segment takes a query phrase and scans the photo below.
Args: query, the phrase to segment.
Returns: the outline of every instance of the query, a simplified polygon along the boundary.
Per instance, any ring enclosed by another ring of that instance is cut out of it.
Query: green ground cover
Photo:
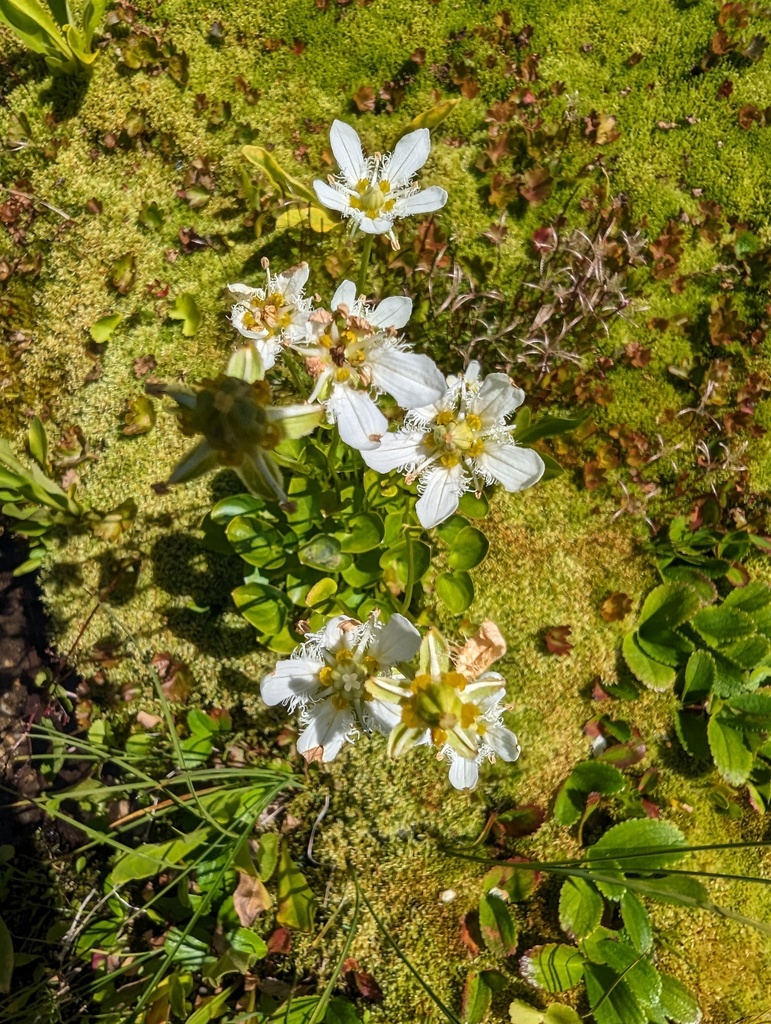
[[[189,707],[227,709],[234,726],[228,744],[262,767],[290,767],[306,785],[291,801],[283,827],[298,863],[326,796],[330,801],[305,868],[318,908],[316,930],[293,929],[292,956],[270,962],[274,976],[308,995],[327,984],[350,931],[351,902],[318,942],[318,930],[343,897],[352,898],[349,867],[420,975],[457,1014],[468,972],[501,972],[489,1020],[507,1020],[511,999],[540,999],[518,971],[518,956],[537,943],[560,942],[557,878],[548,879],[514,911],[521,935],[516,957],[472,956],[459,921],[479,903],[485,867],[442,851],[474,842],[492,813],[532,805],[547,809],[572,768],[591,754],[585,724],[605,714],[640,730],[646,753],[625,771],[634,788],[649,767],[659,772],[652,801],[693,845],[764,840],[769,835],[765,809],[751,807],[745,786],[727,784],[710,762],[687,757],[674,733],[672,696],[636,687],[620,651],[649,591],[661,582],[650,537],[678,515],[717,531],[768,533],[770,347],[767,339],[771,128],[766,16],[758,5],[636,0],[622,7],[584,0],[516,4],[412,1],[166,2],[145,6],[119,3],[108,14],[89,81],[58,77],[1,29],[0,272],[0,432],[21,452],[31,416],[40,415],[50,438],[53,476],[105,513],[129,499],[137,504],[131,527],[108,541],[87,529],[71,532],[46,556],[41,578],[53,643],[88,682],[81,725],[106,722],[118,746],[145,731],[135,716],[163,713],[149,664],[184,666],[185,686],[171,694],[181,737]],[[327,133],[335,117],[355,125],[369,152],[388,149],[427,110],[437,119],[423,180],[446,187],[449,203],[432,220],[405,226],[398,254],[378,238],[368,289],[378,298],[407,291],[416,301],[407,337],[452,373],[472,354],[524,387],[533,414],[583,418],[578,428],[538,443],[564,471],[521,495],[496,495],[485,525],[492,547],[474,577],[477,598],[460,617],[438,611],[446,633],[459,642],[489,617],[507,638],[508,719],[523,745],[519,762],[489,767],[478,791],[457,794],[428,749],[389,762],[382,738],[362,739],[330,766],[303,765],[283,710],[265,708],[258,683],[275,660],[229,598],[245,574],[241,559],[209,544],[200,524],[216,500],[243,489],[228,470],[171,490],[159,486],[188,447],[165,402],[144,398],[147,380],[190,383],[221,372],[235,343],[226,284],[260,282],[263,256],[278,270],[306,259],[323,300],[358,267],[359,241],[276,224],[287,197],[242,154],[243,146],[261,146],[304,185],[334,170]],[[769,937],[735,920],[652,903],[659,964],[697,994],[706,1021],[722,1024],[771,1014]],[[378,981],[384,1001],[370,1000],[348,979],[359,1013],[392,1024],[443,1018],[365,913],[347,953]],[[550,817],[532,836],[480,849],[541,859],[576,856],[582,836]],[[766,886],[717,881],[709,891],[719,905],[765,922],[771,918]],[[762,849],[696,854],[698,869],[769,877]],[[101,877],[93,859],[83,881],[68,860],[56,898],[70,910]],[[607,796],[582,837],[592,843],[630,807]],[[771,582],[767,556],[758,550],[739,560],[751,579]],[[237,1021],[243,992],[236,985],[222,1019]],[[120,320],[103,341],[93,324],[114,313]],[[174,317],[183,295],[192,298],[193,321]],[[565,328],[556,352],[533,344]],[[630,694],[598,701],[597,684]],[[562,999],[589,1013],[580,988]],[[627,596],[617,615],[604,607],[612,594]],[[33,1001],[15,1019],[42,1012]],[[551,228],[565,241],[553,254]],[[77,1012],[65,999],[60,1019]]]

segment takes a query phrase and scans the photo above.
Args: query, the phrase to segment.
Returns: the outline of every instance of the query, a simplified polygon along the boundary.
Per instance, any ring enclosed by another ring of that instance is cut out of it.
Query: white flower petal
[[[452,467],[436,466],[429,471],[425,478],[425,488],[416,505],[416,512],[422,525],[428,529],[441,523],[456,511],[461,494],[466,490],[466,478],[461,464]]]
[[[303,262],[273,278],[271,291],[278,291],[290,302],[300,297],[309,277],[310,269],[307,262]]]
[[[413,195],[397,200],[392,211],[395,217],[402,217],[433,212],[441,208],[446,204],[448,196],[447,192],[439,186],[431,186]]]
[[[328,184],[317,178],[313,183],[314,190],[320,202],[327,208],[341,212],[349,210],[349,198]]]
[[[405,352],[393,346],[382,345],[371,349],[367,361],[372,371],[372,379],[375,386],[393,397],[402,408],[411,409],[426,406],[438,400],[444,392],[446,385],[443,375],[434,362],[427,355]]]
[[[413,468],[423,461],[428,454],[422,443],[426,434],[422,432],[400,431],[384,434],[378,447],[373,450],[362,452],[362,457],[368,466],[380,473],[386,473],[393,470]]]
[[[239,283],[227,285],[228,290],[237,302],[244,302],[251,298],[261,290],[250,287]]]
[[[381,301],[375,309],[367,314],[367,319],[371,326],[386,330],[390,328],[403,328],[409,320],[412,310],[412,299],[405,296],[389,296]]]
[[[482,678],[469,683],[462,692],[461,699],[465,702],[472,702],[480,706],[483,711],[488,712],[505,698],[506,694],[503,677],[497,673],[488,673]]]
[[[375,449],[380,442],[380,438],[387,433],[388,422],[371,397],[365,391],[356,391],[344,385],[336,385],[327,403],[327,407],[337,424],[341,439],[351,447],[361,452]]]
[[[401,721],[401,711],[398,705],[388,703],[374,698],[374,700],[366,702],[364,714],[365,723],[386,735]]]
[[[386,234],[391,231],[392,223],[392,219],[381,217],[373,219],[365,216],[362,216],[357,219],[357,226],[362,232],[372,234]]]
[[[311,659],[291,658],[277,663],[273,671],[262,680],[260,688],[263,701],[271,707],[287,701],[293,706],[298,703],[302,703],[311,698],[320,685],[318,675],[323,663]]]
[[[357,132],[349,125],[339,120],[334,120],[330,132],[330,144],[337,163],[351,186],[355,186],[360,181],[369,177],[367,163],[363,155],[360,138]]]
[[[452,761],[449,773],[449,779],[452,785],[457,789],[473,789],[477,785],[479,774],[478,766],[476,760],[463,757],[453,753],[450,754]]]
[[[338,615],[329,620],[318,635],[320,645],[330,651],[335,652],[342,649],[350,649],[352,645],[352,634],[355,630],[342,630],[340,627],[342,622],[357,621],[351,619],[351,616],[345,615]]]
[[[508,492],[515,492],[527,488],[538,482],[543,474],[545,467],[542,459],[534,450],[521,447],[512,442],[485,441],[483,451],[475,460],[475,464],[483,474],[499,481]]]
[[[347,710],[338,710],[330,700],[323,700],[305,709],[309,720],[307,727],[298,738],[297,751],[302,754],[319,747],[323,747],[322,762],[330,762],[336,757],[354,726],[355,722],[352,713]]]
[[[334,313],[341,304],[347,306],[350,312],[352,311],[357,295],[357,290],[356,285],[353,281],[345,280],[338,286],[333,296],[331,304],[331,309]]]
[[[508,762],[516,761],[520,754],[521,749],[515,734],[501,724],[490,724],[483,738],[498,756]]]
[[[397,144],[392,154],[383,167],[381,178],[388,181],[392,188],[408,183],[420,168],[425,164],[430,152],[430,135],[429,130],[424,128],[412,132],[402,137]]]
[[[469,403],[469,411],[481,418],[483,429],[501,425],[503,420],[522,404],[525,397],[524,392],[515,386],[505,374],[499,373],[493,373],[486,377],[477,394]]]
[[[400,662],[408,662],[413,658],[421,643],[420,633],[408,619],[399,613],[394,613],[389,621],[376,635],[376,638],[367,653],[374,657],[384,669]]]

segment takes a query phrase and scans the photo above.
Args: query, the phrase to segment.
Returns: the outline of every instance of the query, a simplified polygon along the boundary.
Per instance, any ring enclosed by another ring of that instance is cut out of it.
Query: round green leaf
[[[309,567],[328,572],[339,572],[351,562],[350,558],[343,555],[340,541],[335,537],[329,534],[318,534],[298,550],[298,556],[301,562]]]
[[[469,491],[462,495],[459,502],[458,511],[465,516],[472,519],[481,519],[485,518],[489,510],[489,504],[487,498],[483,492],[478,498],[474,493]]]
[[[378,547],[383,540],[384,530],[383,522],[379,516],[373,513],[360,513],[349,518],[345,523],[346,533],[340,536],[341,551],[356,554],[370,551]]]
[[[474,598],[474,587],[471,579],[466,571],[459,572],[444,572],[437,577],[435,585],[437,595],[448,608],[452,612],[457,615],[461,614],[469,608]]]
[[[476,567],[485,557],[489,548],[489,543],[484,533],[471,526],[465,526],[457,535],[452,543],[447,557],[448,563],[454,570],[466,570]]]
[[[286,620],[287,610],[286,598],[283,592],[266,584],[250,583],[235,589],[232,594],[236,606],[242,615],[261,632],[272,636],[281,632]]]
[[[331,598],[337,591],[337,584],[335,580],[327,577],[319,581],[312,586],[305,599],[308,606],[313,607],[322,604]]]
[[[273,527],[252,516],[240,515],[230,521],[226,529],[226,535],[233,548],[248,564],[261,568],[276,569],[285,563],[285,554],[283,538]]]
[[[264,502],[250,494],[238,494],[223,499],[214,506],[211,512],[211,518],[218,523],[224,523],[233,517],[258,511],[264,507]]]
[[[455,514],[446,519],[436,527],[437,534],[440,540],[446,544],[452,545],[455,539],[462,530],[468,526],[467,520],[462,516]]]

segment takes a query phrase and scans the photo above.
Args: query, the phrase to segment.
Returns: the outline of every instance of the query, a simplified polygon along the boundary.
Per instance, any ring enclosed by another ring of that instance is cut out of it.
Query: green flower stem
[[[357,296],[365,293],[367,273],[374,237],[372,234],[367,234],[364,241],[357,283]]]
[[[408,534],[407,539],[407,556],[408,576],[404,594],[404,599],[402,609],[402,613],[409,616],[409,609],[412,599],[414,587],[414,560],[412,540]]]
[[[284,353],[284,364],[288,369],[294,385],[298,393],[304,398],[308,397],[304,388],[296,356],[290,349],[286,349]]]

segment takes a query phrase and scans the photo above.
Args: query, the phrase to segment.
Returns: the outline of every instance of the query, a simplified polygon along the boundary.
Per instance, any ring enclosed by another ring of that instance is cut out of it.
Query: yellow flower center
[[[433,430],[424,438],[424,443],[439,456],[441,464],[447,468],[456,467],[465,457],[476,458],[484,452],[484,441],[480,434],[483,428],[482,420],[478,415],[444,410],[436,415]]]

